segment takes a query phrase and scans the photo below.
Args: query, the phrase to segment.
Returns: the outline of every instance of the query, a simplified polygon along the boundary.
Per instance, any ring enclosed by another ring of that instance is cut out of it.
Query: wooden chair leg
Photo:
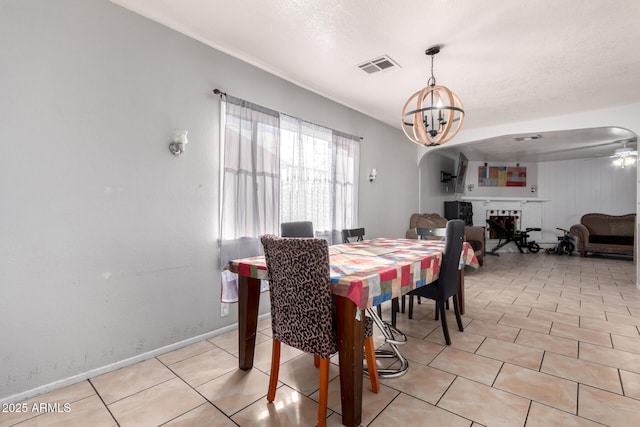
[[[372,391],[375,393],[378,393],[380,388],[380,384],[375,354],[375,350],[374,346],[373,337],[369,337],[364,340],[364,344],[365,352],[367,363],[367,367],[370,379]]]
[[[275,398],[279,372],[280,360],[280,353],[281,345],[280,341],[274,339],[272,343],[272,357],[270,378],[267,398],[268,402],[272,402]]]
[[[329,367],[329,358],[320,358],[320,377],[319,386],[320,384],[319,392],[318,415],[318,427],[325,427],[326,423],[326,416],[328,401],[328,389]]]
[[[317,369],[320,365],[320,357],[316,354],[314,354],[314,365]]]

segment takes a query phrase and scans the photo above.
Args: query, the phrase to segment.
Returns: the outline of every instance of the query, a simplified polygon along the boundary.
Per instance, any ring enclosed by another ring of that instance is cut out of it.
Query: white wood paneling
[[[555,227],[569,229],[571,225],[579,223],[583,214],[594,212],[599,212],[608,214],[619,215],[636,212],[636,166],[634,165],[623,169],[613,165],[611,158],[599,158],[595,159],[538,163],[538,196],[551,200],[542,204],[542,216],[543,240],[555,240],[554,236],[559,234]]]

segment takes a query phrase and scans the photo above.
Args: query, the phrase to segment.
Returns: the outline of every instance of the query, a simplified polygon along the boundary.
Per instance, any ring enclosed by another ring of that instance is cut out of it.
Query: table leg
[[[361,424],[362,405],[363,371],[363,344],[364,322],[355,320],[357,306],[346,297],[336,296],[337,335],[338,341],[340,378],[342,413],[342,421],[345,426],[354,427]],[[362,311],[361,316],[366,315]]]
[[[460,315],[464,315],[465,313],[465,298],[464,275],[464,270],[459,268],[458,273],[458,303],[460,314]]]
[[[260,294],[260,280],[239,275],[238,277],[239,317],[238,321],[239,325],[239,368],[243,370],[248,370],[252,368],[253,364],[257,326],[258,311]]]

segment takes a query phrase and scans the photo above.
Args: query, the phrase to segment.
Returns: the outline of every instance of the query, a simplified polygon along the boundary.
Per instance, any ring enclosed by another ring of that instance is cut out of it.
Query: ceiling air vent
[[[514,137],[514,140],[519,142],[526,141],[538,140],[542,138],[542,136],[537,134],[532,134],[534,135],[527,135],[516,137]]]
[[[358,65],[358,67],[369,74],[375,73],[381,71],[391,68],[400,66],[397,63],[387,55],[382,56],[377,58],[363,63]]]

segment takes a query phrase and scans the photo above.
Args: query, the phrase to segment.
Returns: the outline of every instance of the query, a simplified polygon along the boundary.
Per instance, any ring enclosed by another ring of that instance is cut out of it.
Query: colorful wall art
[[[478,187],[526,187],[526,167],[490,166],[479,166],[478,171]]]

